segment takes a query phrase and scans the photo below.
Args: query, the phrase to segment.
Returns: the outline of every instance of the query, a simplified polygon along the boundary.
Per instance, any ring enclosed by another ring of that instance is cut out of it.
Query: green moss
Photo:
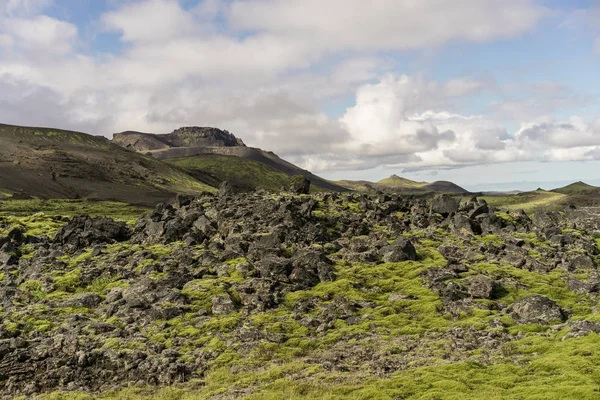
[[[19,285],[19,289],[29,293],[37,300],[44,299],[48,295],[42,290],[43,284],[41,281],[35,280],[29,280]]]
[[[56,285],[58,289],[67,292],[74,292],[81,284],[81,280],[82,268],[77,268],[73,270],[60,275],[53,278],[53,280]]]

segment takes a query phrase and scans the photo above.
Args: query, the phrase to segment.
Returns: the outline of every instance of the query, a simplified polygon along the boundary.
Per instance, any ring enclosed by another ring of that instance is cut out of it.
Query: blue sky
[[[126,129],[163,133],[185,125],[208,125],[230,130],[250,145],[264,148],[328,178],[377,180],[395,174],[421,180],[449,179],[474,190],[551,188],[568,181],[584,180],[600,183],[600,49],[600,1],[472,0],[441,1],[339,0],[0,0],[0,122],[61,127],[107,136]]]

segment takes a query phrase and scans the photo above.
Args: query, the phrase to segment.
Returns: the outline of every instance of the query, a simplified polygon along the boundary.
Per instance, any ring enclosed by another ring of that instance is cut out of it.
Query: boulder
[[[460,204],[460,200],[451,196],[444,194],[438,194],[432,199],[430,209],[430,213],[432,214],[436,213],[441,214],[444,218],[459,211]]]
[[[410,240],[400,237],[390,245],[382,248],[379,253],[383,256],[383,261],[387,263],[407,261],[410,260],[416,260],[417,258],[416,250]]]
[[[510,307],[511,315],[514,319],[520,323],[530,323],[549,324],[555,321],[564,321],[566,317],[564,312],[557,303],[545,296],[541,295],[532,295],[523,298],[517,301]]]
[[[468,278],[468,291],[471,297],[476,298],[485,299],[489,299],[493,298],[496,290],[497,286],[495,281],[489,277],[484,275],[476,275]]]
[[[119,221],[115,221],[109,218],[99,217],[95,218],[87,216],[75,216],[55,234],[53,243],[56,245],[68,245],[74,250],[90,247],[102,244],[126,241],[131,237],[131,231],[125,222]]]
[[[227,181],[223,181],[220,185],[219,187],[218,196],[221,198],[231,196],[235,194],[235,191],[232,185]]]
[[[290,184],[290,192],[300,195],[303,194],[310,194],[310,189],[311,181],[307,178],[303,176],[294,176]]]

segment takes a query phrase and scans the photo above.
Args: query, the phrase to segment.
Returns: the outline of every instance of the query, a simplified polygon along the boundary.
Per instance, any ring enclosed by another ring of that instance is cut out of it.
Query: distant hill
[[[74,198],[111,199],[140,204],[152,204],[172,198],[176,193],[195,193],[215,190],[190,176],[181,169],[144,155],[134,153],[112,143],[103,137],[77,132],[56,129],[0,125],[0,194],[15,194],[45,198]]]
[[[425,182],[421,182],[413,181],[409,179],[398,176],[394,174],[389,177],[381,180],[377,182],[378,185],[393,188],[404,188],[409,187],[420,188],[428,184]]]
[[[569,195],[582,195],[594,193],[600,191],[600,188],[585,183],[580,181],[573,183],[564,187],[551,190],[554,192]]]
[[[451,182],[443,181],[437,181],[432,183],[412,181],[412,180],[394,175],[376,182],[343,180],[344,181],[336,181],[336,183],[349,189],[359,191],[377,191],[375,190],[386,191],[401,192],[413,194],[421,194],[433,192],[455,194],[465,194],[469,193],[467,190]]]
[[[113,142],[121,146],[153,157],[182,168],[201,181],[212,186],[218,186],[221,182],[226,180],[241,189],[252,189],[258,187],[278,191],[282,186],[287,185],[292,176],[301,175],[310,179],[314,189],[324,191],[347,191],[347,188],[319,177],[279,157],[272,152],[246,146],[243,141],[227,131],[208,127],[185,127],[176,130],[169,134],[154,134],[128,131],[114,134]]]

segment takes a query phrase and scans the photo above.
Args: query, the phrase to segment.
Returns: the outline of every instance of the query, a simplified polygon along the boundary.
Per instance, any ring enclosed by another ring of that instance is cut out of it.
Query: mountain
[[[177,193],[197,193],[214,189],[192,177],[181,169],[144,155],[131,152],[111,142],[106,138],[73,131],[54,129],[16,126],[0,124],[0,193],[7,193],[44,198],[72,198],[111,199],[140,204],[155,204],[173,197]]]
[[[445,181],[438,181],[431,183],[414,181],[394,174],[389,177],[376,182],[343,180],[335,182],[338,184],[352,190],[365,192],[378,190],[383,191],[408,193],[417,194],[422,194],[435,192],[437,193],[460,194],[469,194],[467,190],[451,182]]]
[[[564,187],[551,190],[554,192],[569,195],[584,195],[589,194],[596,193],[600,191],[598,187],[590,185],[580,181],[573,183]]]
[[[204,183],[215,186],[226,180],[241,189],[253,189],[259,187],[272,190],[278,190],[283,186],[287,186],[292,176],[302,175],[311,180],[313,189],[320,191],[347,191],[348,189],[319,177],[279,157],[272,152],[246,146],[243,141],[227,131],[208,127],[185,127],[176,130],[169,134],[155,134],[129,131],[113,134],[113,142],[121,146],[153,157],[183,169]]]

